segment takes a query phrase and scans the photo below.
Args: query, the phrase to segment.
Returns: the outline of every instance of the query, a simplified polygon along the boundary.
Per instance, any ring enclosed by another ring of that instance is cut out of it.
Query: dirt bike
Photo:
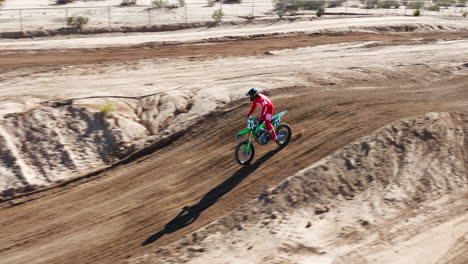
[[[242,165],[246,165],[250,163],[254,157],[255,153],[255,147],[254,149],[252,138],[256,140],[258,144],[263,145],[269,143],[271,136],[264,122],[258,122],[257,118],[250,116],[249,115],[247,123],[247,128],[238,133],[235,140],[239,139],[242,135],[247,134],[248,138],[238,144],[235,150],[235,157],[237,162]],[[285,147],[289,142],[291,138],[291,129],[289,125],[281,122],[281,117],[288,112],[285,110],[275,115],[272,119],[272,124],[275,129],[277,136],[276,144],[280,147]]]

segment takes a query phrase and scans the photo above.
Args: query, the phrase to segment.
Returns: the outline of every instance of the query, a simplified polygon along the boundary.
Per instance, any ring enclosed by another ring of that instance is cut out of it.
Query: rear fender
[[[281,121],[281,117],[285,115],[287,112],[287,110],[285,110],[275,115],[272,120],[272,123],[274,127],[277,127]]]
[[[287,110],[285,110],[277,114],[272,118],[274,119],[275,118],[279,118],[286,114],[287,112]]]

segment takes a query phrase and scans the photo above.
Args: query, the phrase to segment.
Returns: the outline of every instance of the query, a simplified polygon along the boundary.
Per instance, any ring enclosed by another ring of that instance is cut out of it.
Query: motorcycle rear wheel
[[[281,124],[276,128],[277,140],[275,141],[277,145],[281,147],[285,147],[290,141],[292,133],[292,131],[289,125],[284,123],[282,124]]]

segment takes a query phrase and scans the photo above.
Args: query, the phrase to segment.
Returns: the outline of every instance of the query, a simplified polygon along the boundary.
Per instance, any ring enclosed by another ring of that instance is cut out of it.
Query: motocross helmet
[[[249,95],[250,97],[250,101],[252,101],[258,96],[258,92],[257,89],[253,88],[251,89],[250,89],[248,93],[245,95]]]

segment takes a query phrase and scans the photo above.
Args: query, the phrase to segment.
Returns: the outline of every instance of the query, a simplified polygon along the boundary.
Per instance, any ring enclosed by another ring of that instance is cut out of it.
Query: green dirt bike
[[[237,134],[236,139],[238,139],[243,135],[248,133],[248,138],[238,144],[235,150],[235,157],[237,162],[242,165],[246,165],[250,163],[254,157],[255,153],[255,147],[254,149],[252,138],[253,138],[261,145],[267,144],[270,140],[270,134],[264,122],[259,123],[257,118],[249,116],[247,123],[247,128],[243,130]],[[286,110],[275,115],[272,119],[272,124],[275,129],[277,136],[276,144],[281,148],[286,146],[289,142],[291,138],[291,129],[289,125],[284,123],[281,124],[281,117],[287,113]]]

